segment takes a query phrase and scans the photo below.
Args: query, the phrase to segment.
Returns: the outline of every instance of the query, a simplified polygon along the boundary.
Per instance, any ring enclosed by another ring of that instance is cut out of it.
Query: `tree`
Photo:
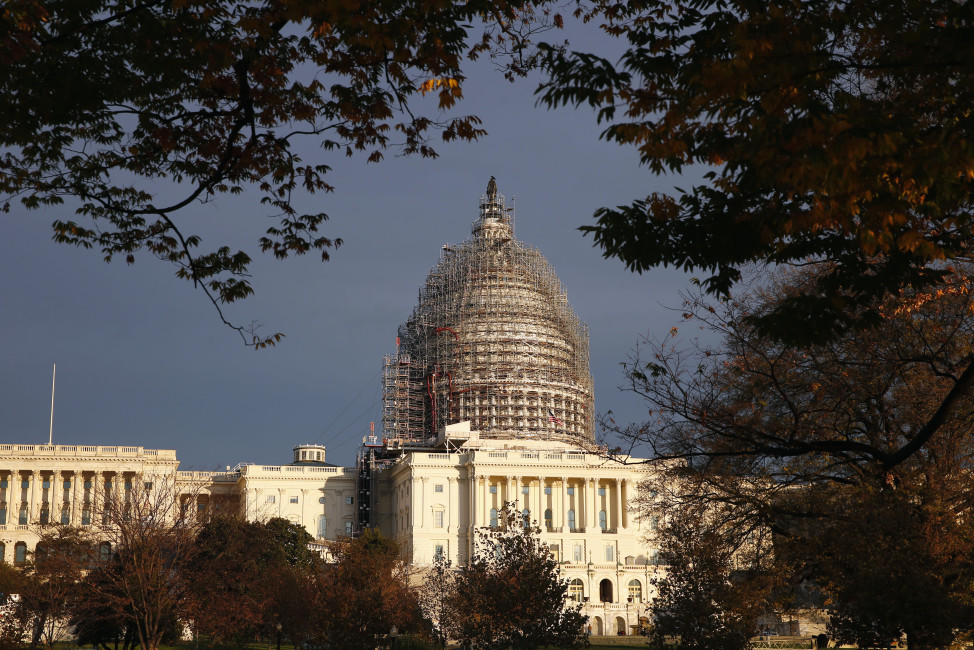
[[[231,516],[221,516],[204,523],[196,536],[194,550],[186,568],[189,595],[189,609],[195,632],[206,635],[214,644],[245,644],[260,636],[269,637],[280,633],[297,644],[306,633],[307,611],[310,605],[305,600],[302,587],[310,578],[320,560],[308,546],[313,539],[302,526],[277,517],[266,522],[246,522]]]
[[[596,225],[581,227],[603,251],[638,272],[662,265],[709,272],[701,284],[710,293],[725,297],[748,264],[801,265],[811,260],[832,263],[814,284],[760,315],[757,323],[780,340],[820,340],[879,320],[878,300],[906,289],[936,288],[950,275],[942,262],[969,258],[974,184],[974,123],[968,110],[974,92],[968,60],[974,46],[969,33],[969,6],[951,0],[880,2],[701,0],[592,0],[577,11],[628,46],[615,63],[596,53],[546,48],[544,62],[550,76],[539,92],[543,106],[589,106],[606,125],[602,138],[637,149],[642,163],[656,174],[705,169],[703,182],[671,194],[655,193],[622,206],[598,210]]]
[[[875,306],[884,319],[867,331],[849,331],[827,343],[794,348],[764,334],[747,315],[765,313],[818,279],[811,272],[785,275],[747,295],[715,305],[699,297],[688,300],[684,316],[723,338],[719,344],[683,347],[674,337],[646,343],[627,367],[632,388],[649,400],[651,419],[644,424],[613,428],[635,444],[649,443],[657,459],[669,460],[659,495],[683,507],[698,507],[720,519],[721,530],[741,541],[761,530],[775,534],[774,560],[790,565],[795,580],[810,580],[825,590],[838,615],[834,632],[846,639],[890,638],[905,630],[911,647],[937,647],[970,624],[967,610],[974,558],[974,541],[966,523],[973,508],[971,474],[974,446],[969,436],[974,411],[965,376],[970,362],[974,306],[968,268],[958,266],[936,292],[904,292]],[[913,603],[918,593],[929,594],[934,613]]]
[[[652,602],[653,625],[650,631],[650,644],[662,649],[675,642],[683,650],[743,650],[751,647],[750,641],[770,592],[771,582],[762,570],[751,567],[735,571],[735,565],[747,563],[753,559],[748,551],[727,540],[706,512],[696,509],[685,509],[672,512],[661,532],[659,555],[661,563],[666,567],[663,574],[652,580],[658,595]]]
[[[19,606],[22,615],[29,619],[31,644],[32,649],[42,641],[49,647],[67,637],[69,615],[76,602],[83,597],[81,590],[83,576],[89,564],[94,544],[89,535],[80,529],[67,526],[52,526],[41,531],[33,556],[23,569],[24,577],[21,588]]]
[[[468,647],[474,642],[478,648],[498,649],[502,648],[531,649],[546,646],[573,648],[587,645],[587,637],[584,632],[587,617],[580,614],[581,605],[567,606],[568,581],[561,578],[557,562],[549,553],[547,547],[538,537],[539,529],[525,521],[512,504],[506,504],[501,514],[502,527],[499,531],[487,528],[478,531],[477,551],[469,563],[459,570],[448,600],[447,630],[450,636]]]
[[[434,110],[447,111],[462,97],[462,62],[489,50],[510,55],[509,74],[519,74],[529,63],[525,43],[544,15],[523,0],[458,2],[451,0],[382,0],[351,5],[323,2],[204,0],[11,0],[0,11],[0,183],[0,207],[7,212],[15,200],[30,209],[47,206],[63,211],[53,225],[55,241],[99,250],[107,262],[119,256],[131,264],[142,250],[176,266],[176,273],[206,293],[226,323],[239,332],[247,345],[264,346],[280,340],[227,322],[220,306],[249,296],[249,253],[219,242],[207,251],[192,224],[201,204],[251,188],[260,193],[261,210],[274,220],[255,246],[281,259],[314,251],[324,258],[342,239],[321,235],[326,213],[300,213],[291,203],[295,192],[330,192],[327,163],[302,160],[292,146],[300,139],[315,139],[325,152],[348,155],[358,151],[377,162],[388,148],[432,158],[431,134],[438,131],[444,140],[474,140],[485,133],[474,115],[434,118],[419,113],[423,95],[435,96]],[[486,21],[479,39],[470,23]]]
[[[429,622],[434,637],[441,648],[445,648],[448,640],[448,630],[450,598],[455,589],[455,573],[451,568],[450,561],[442,557],[436,557],[426,576],[419,594],[419,603],[424,616]]]
[[[199,520],[184,516],[179,505],[183,497],[173,477],[146,476],[146,481],[132,480],[131,490],[109,492],[101,509],[101,524],[99,534],[105,540],[99,547],[99,564],[97,570],[90,573],[84,584],[88,607],[116,612],[119,622],[132,629],[139,645],[145,650],[157,650],[162,640],[172,633],[178,618],[185,615],[189,600],[187,567],[192,557]]]
[[[394,625],[399,633],[417,632],[422,628],[421,615],[415,592],[409,586],[405,565],[400,557],[398,546],[375,529],[367,528],[360,537],[343,539],[333,543],[331,549],[334,561],[321,567],[315,591],[317,598],[313,610],[313,633],[317,642],[334,647],[365,650],[374,648],[378,639],[386,638]]]

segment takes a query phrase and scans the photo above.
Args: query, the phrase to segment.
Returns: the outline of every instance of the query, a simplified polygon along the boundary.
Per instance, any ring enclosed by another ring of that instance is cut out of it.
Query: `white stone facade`
[[[652,596],[650,580],[658,567],[653,563],[652,523],[631,509],[646,471],[642,466],[618,463],[559,442],[477,441],[471,449],[404,451],[375,474],[374,524],[400,544],[406,561],[420,569],[430,564],[439,552],[459,567],[470,559],[478,529],[497,524],[498,511],[509,501],[542,529],[541,536],[561,564],[562,575],[573,583],[571,595],[584,603],[594,634],[614,634],[621,624],[629,632],[645,617],[646,601]],[[299,462],[284,466],[248,465],[226,472],[179,472],[176,451],[125,447],[7,444],[0,447],[0,553],[6,562],[21,563],[36,546],[39,531],[46,524],[60,523],[97,528],[98,504],[109,489],[123,499],[126,491],[172,479],[187,495],[182,507],[201,511],[218,504],[252,521],[283,517],[303,526],[320,542],[351,534],[356,527],[357,469]]]

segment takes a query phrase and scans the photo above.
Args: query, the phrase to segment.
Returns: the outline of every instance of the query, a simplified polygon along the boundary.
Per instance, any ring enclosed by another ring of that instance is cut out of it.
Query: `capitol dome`
[[[472,228],[472,237],[457,246],[444,246],[441,257],[420,290],[418,303],[411,316],[398,328],[398,352],[385,358],[383,428],[385,438],[426,442],[447,424],[466,421],[486,439],[535,438],[587,444],[593,441],[593,386],[589,365],[588,331],[569,305],[565,289],[539,250],[514,239],[512,212],[492,177],[486,193],[480,198],[479,215]]]

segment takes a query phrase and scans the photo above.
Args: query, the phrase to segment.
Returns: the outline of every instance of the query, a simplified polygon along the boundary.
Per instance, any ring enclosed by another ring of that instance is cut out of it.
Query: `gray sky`
[[[236,322],[261,321],[265,332],[282,331],[287,336],[277,348],[256,352],[244,348],[236,334],[222,325],[204,295],[174,276],[172,267],[143,254],[133,266],[102,262],[98,253],[52,243],[50,223],[64,213],[15,209],[0,220],[0,442],[39,443],[47,442],[52,361],[58,368],[53,440],[58,444],[128,445],[177,450],[182,469],[218,469],[241,462],[286,463],[293,445],[306,442],[326,443],[330,462],[349,464],[371,420],[379,421],[381,356],[394,350],[396,327],[411,313],[419,289],[444,244],[466,239],[490,175],[510,201],[516,197],[516,237],[541,249],[562,279],[577,315],[589,325],[597,412],[614,411],[617,421],[639,419],[645,410],[639,399],[616,388],[623,381],[620,366],[640,333],[664,335],[680,319],[666,307],[677,307],[686,276],[668,269],[637,276],[616,260],[607,260],[575,228],[593,222],[592,213],[601,206],[621,204],[690,181],[656,177],[638,166],[636,151],[598,141],[600,128],[589,110],[534,108],[533,82],[508,83],[484,63],[472,69],[460,110],[481,116],[490,135],[477,143],[441,145],[439,160],[389,157],[378,165],[323,153],[308,144],[304,158],[331,163],[334,194],[298,198],[298,205],[332,215],[323,233],[346,241],[324,264],[313,256],[281,262],[254,251],[265,226],[260,206],[249,197],[221,199],[183,214],[181,223],[204,236],[203,246],[225,241],[252,251],[255,296],[227,310]]]

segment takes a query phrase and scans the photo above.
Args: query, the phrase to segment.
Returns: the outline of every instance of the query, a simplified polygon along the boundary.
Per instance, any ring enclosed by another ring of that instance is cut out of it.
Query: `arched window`
[[[609,603],[613,602],[613,586],[611,580],[607,579],[603,579],[599,584],[599,589],[600,601]]]
[[[17,566],[22,566],[26,563],[27,555],[27,547],[26,543],[21,541],[16,543],[15,545],[14,564]]]
[[[580,602],[583,600],[584,590],[583,581],[577,578],[570,581],[568,588],[568,598],[573,601]]]
[[[576,528],[576,517],[574,508],[568,511],[568,526],[571,531],[574,531]]]
[[[601,510],[599,513],[599,526],[603,531],[607,530],[607,514],[605,510]]]
[[[498,510],[495,508],[491,508],[490,513],[489,526],[492,528],[498,528]]]
[[[522,512],[523,526],[525,528],[529,528],[531,524],[530,514],[530,510],[528,508],[524,508]]]
[[[628,598],[629,602],[638,603],[642,603],[642,587],[639,580],[633,579],[628,583]]]
[[[319,538],[323,538],[327,537],[327,520],[325,515],[319,515],[317,521],[317,535]]]
[[[544,517],[546,529],[550,530],[553,526],[552,519],[552,510],[547,508],[544,512]]]

